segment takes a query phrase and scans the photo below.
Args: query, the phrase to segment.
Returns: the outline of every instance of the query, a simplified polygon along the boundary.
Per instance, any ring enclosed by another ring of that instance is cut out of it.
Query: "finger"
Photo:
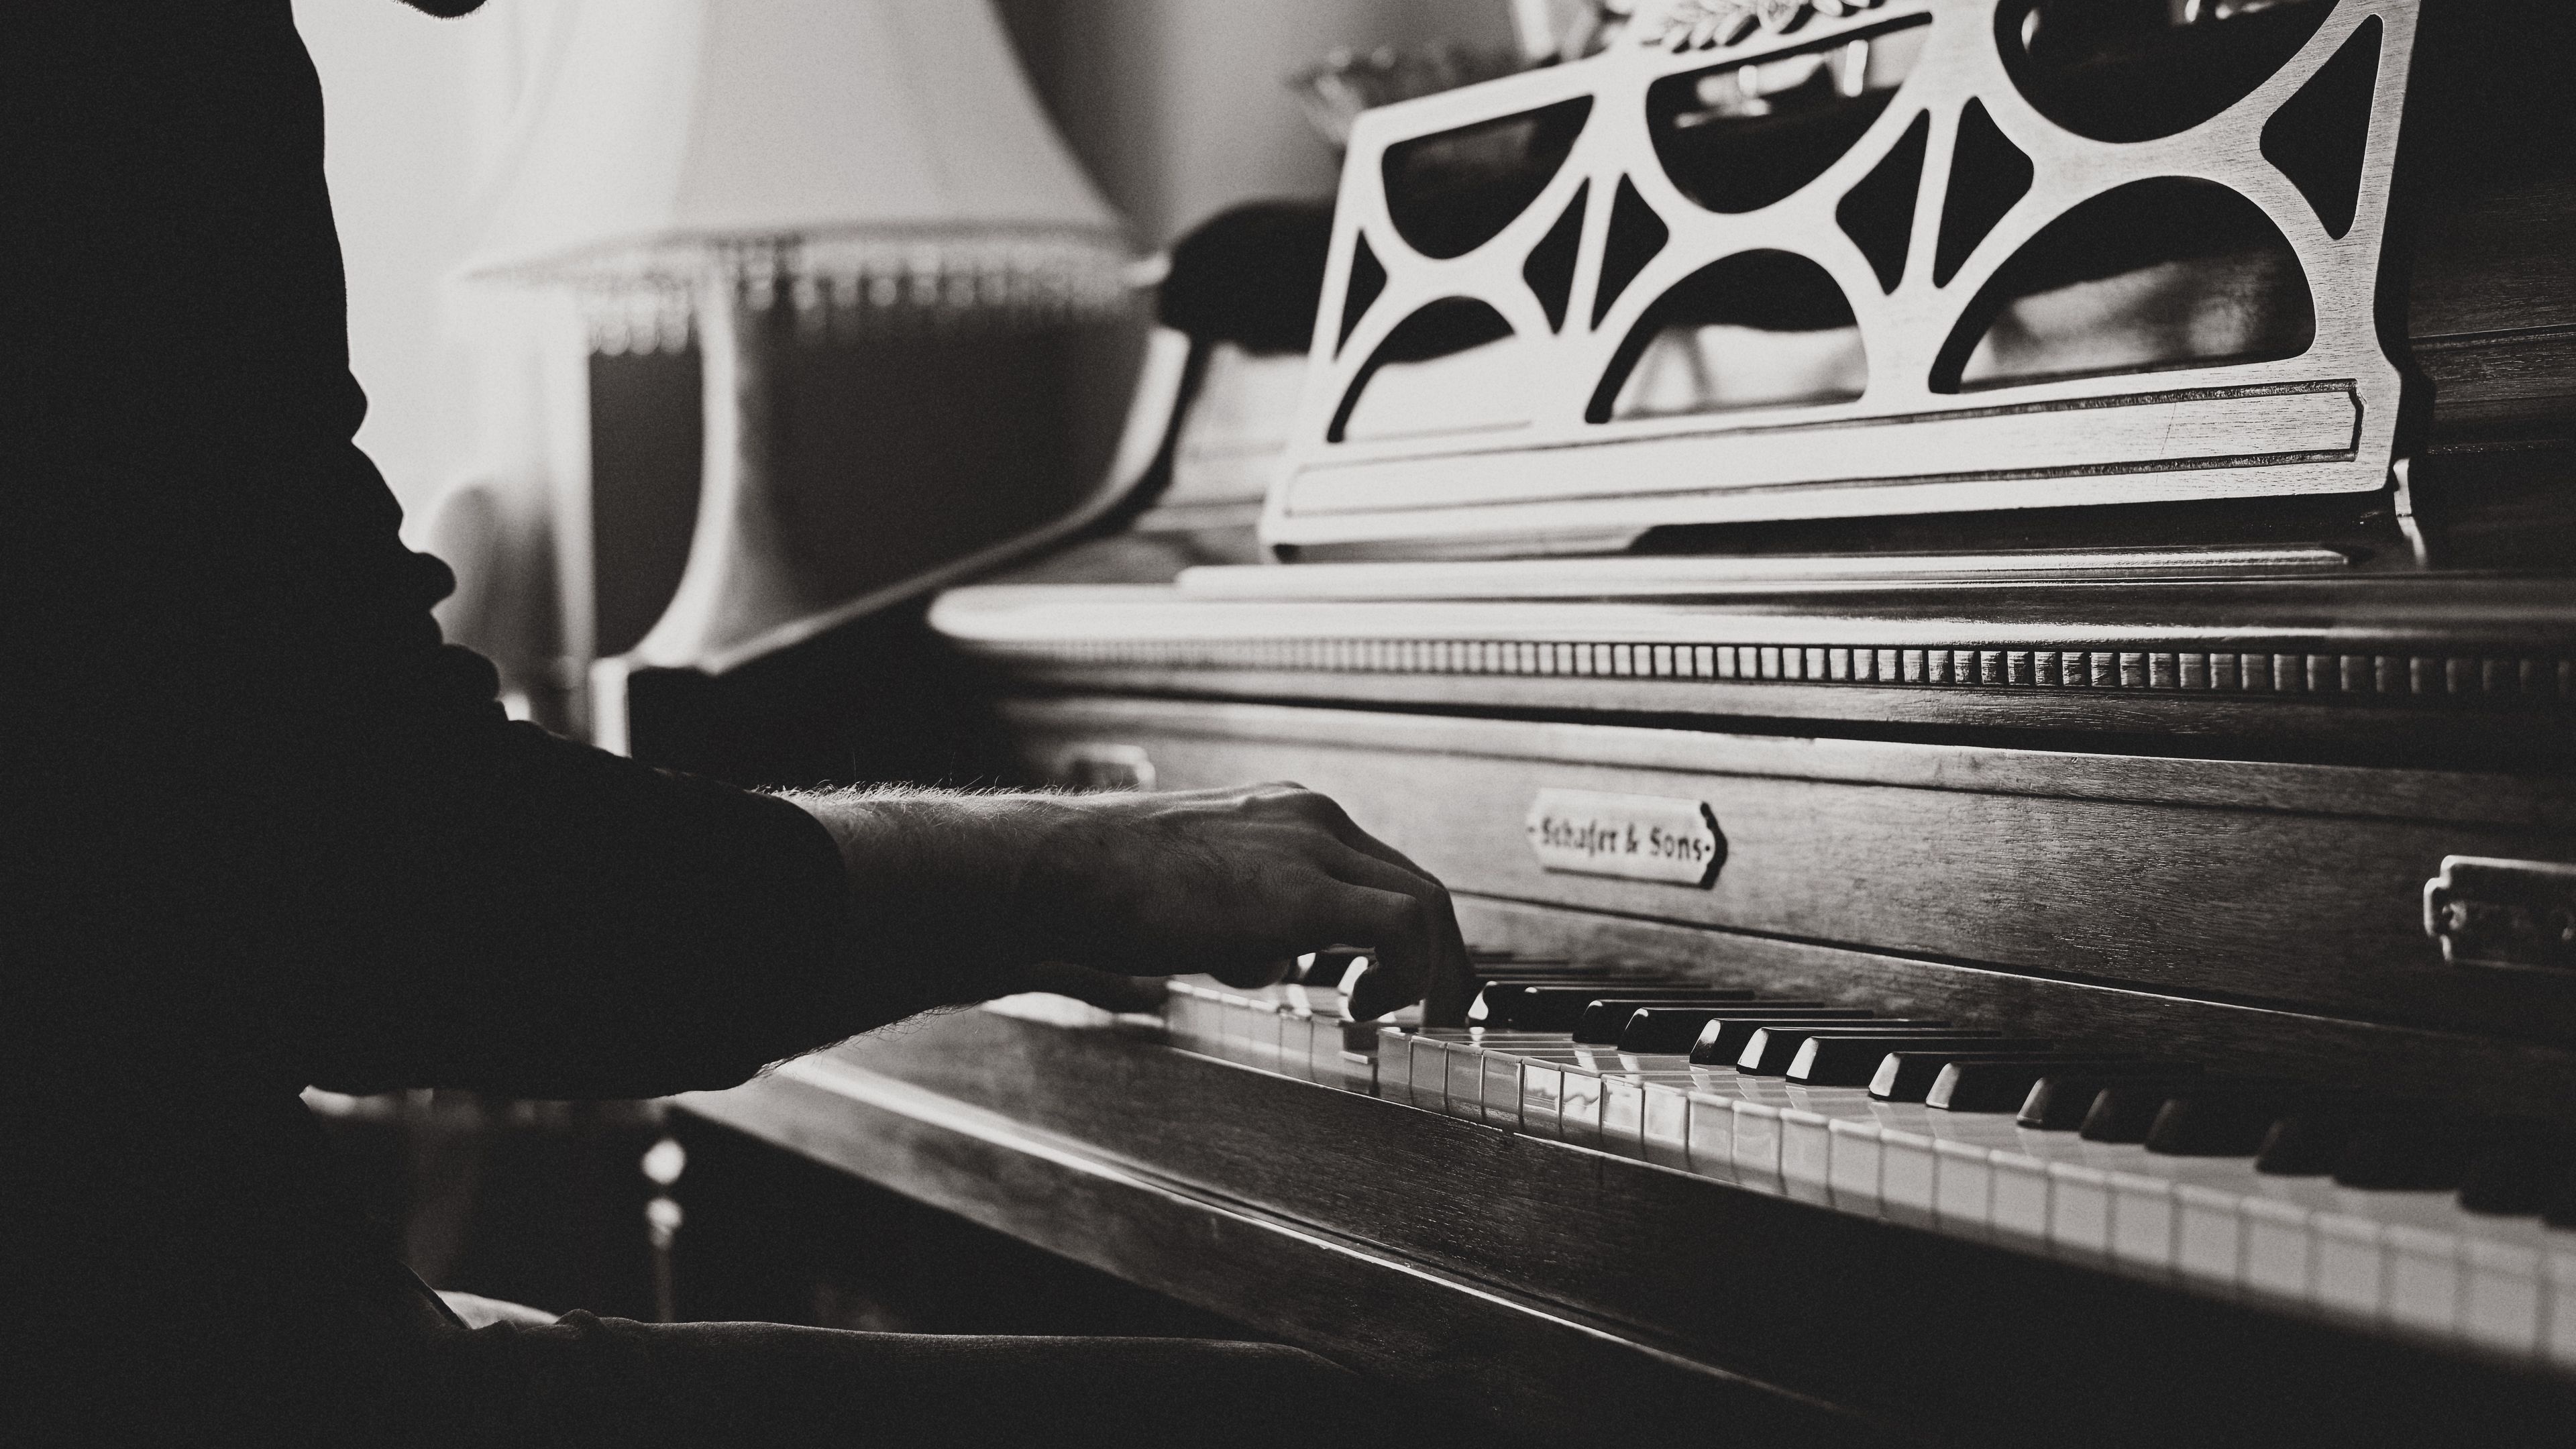
[[[1026,969],[1021,979],[1025,989],[1050,992],[1070,997],[1113,1012],[1150,1012],[1159,1010],[1167,995],[1167,988],[1161,979],[1135,977],[1062,962],[1039,962]]]
[[[1247,989],[1268,987],[1288,979],[1297,965],[1293,957],[1276,960],[1237,962],[1209,966],[1206,973],[1224,984]]]
[[[1437,970],[1441,949],[1433,905],[1422,896],[1338,882],[1316,897],[1307,925],[1315,936],[1374,945],[1372,966],[1353,987],[1347,1006],[1353,1020],[1371,1020],[1418,999]]]
[[[1331,857],[1325,867],[1331,874],[1352,884],[1409,895],[1419,900],[1430,915],[1432,929],[1427,974],[1417,993],[1439,1020],[1425,1019],[1432,1024],[1463,1022],[1467,998],[1471,992],[1473,969],[1447,891],[1437,881],[1353,850],[1346,850]]]

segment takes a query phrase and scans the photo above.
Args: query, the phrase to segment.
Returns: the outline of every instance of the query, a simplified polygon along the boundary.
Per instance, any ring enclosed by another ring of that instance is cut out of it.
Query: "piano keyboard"
[[[2576,1371],[2576,1151],[2538,1125],[2455,1120],[2430,1107],[2220,1073],[2144,1051],[2040,1040],[1968,1023],[1910,1021],[1688,986],[1590,974],[1547,985],[1536,964],[1486,985],[1483,1026],[1345,1023],[1325,969],[1267,990],[1236,990],[1202,979],[1174,981],[1164,1023],[1173,1046],[1517,1133],[1613,1154],[1846,1213],[1968,1238],[2535,1364]],[[1608,1003],[1569,1023],[1560,1000],[1569,995]],[[1559,1005],[1516,1015],[1511,1001],[1554,995]]]

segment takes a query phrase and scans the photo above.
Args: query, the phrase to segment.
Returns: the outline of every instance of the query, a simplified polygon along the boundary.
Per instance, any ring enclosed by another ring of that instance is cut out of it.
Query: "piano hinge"
[[[2447,856],[2437,876],[2424,884],[2424,930],[2439,942],[2446,963],[2471,966],[2576,969],[2576,865],[2493,858]]]

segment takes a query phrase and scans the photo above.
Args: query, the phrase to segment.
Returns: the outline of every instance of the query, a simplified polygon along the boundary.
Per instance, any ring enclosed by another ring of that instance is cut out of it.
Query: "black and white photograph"
[[[14,0],[0,16],[0,1445],[445,1449],[1713,1446],[1717,1449],[2541,1448],[2576,1443],[2576,12],[2565,0]]]

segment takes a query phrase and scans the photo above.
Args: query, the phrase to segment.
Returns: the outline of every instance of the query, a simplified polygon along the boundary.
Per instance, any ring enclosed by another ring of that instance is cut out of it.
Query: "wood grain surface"
[[[1084,744],[1141,748],[1166,790],[1290,779],[1336,797],[1355,818],[1464,893],[1625,917],[1927,957],[2174,994],[2560,1043],[2576,1042],[2576,975],[2449,968],[2422,929],[2421,890],[2447,854],[2576,861],[2561,786],[2465,773],[2030,754],[1930,746],[1791,741],[1499,720],[1374,720],[1345,712],[1197,711],[1183,703],[1023,705],[1012,711],[1030,769]],[[1544,871],[1524,841],[1524,815],[1539,789],[1602,791],[1704,802],[1727,839],[1727,860],[1709,888]]]
[[[1740,1428],[1743,1443],[1822,1443],[1887,1429],[1921,1443],[2103,1444],[2549,1442],[2571,1407],[2564,1383],[2049,1260],[1899,1227],[1193,1056],[1131,1037],[969,1011],[852,1044],[730,1093],[690,1100],[690,1109],[1089,1262],[1513,1423],[1618,1435],[1672,1422],[1655,1384],[1696,1362],[1692,1441]]]

